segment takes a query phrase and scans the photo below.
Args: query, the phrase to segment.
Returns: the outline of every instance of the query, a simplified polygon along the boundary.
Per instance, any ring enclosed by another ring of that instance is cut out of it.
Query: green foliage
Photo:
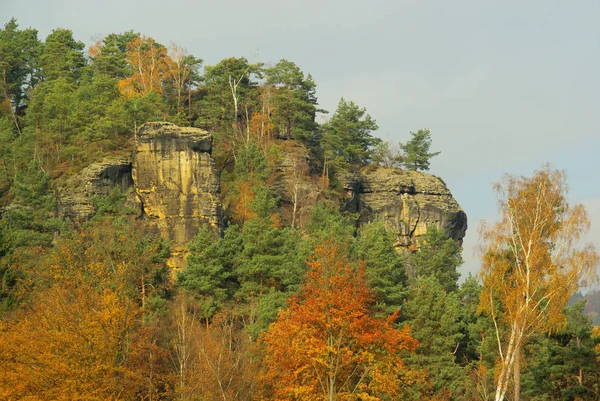
[[[63,225],[62,221],[54,217],[55,198],[49,187],[50,179],[48,175],[42,171],[36,163],[31,163],[27,170],[18,173],[10,190],[12,201],[11,205],[5,210],[0,219],[0,230],[3,240],[0,246],[0,257],[9,253],[14,252],[16,248],[38,246],[50,246],[54,235],[60,231]]]
[[[31,29],[19,30],[16,20],[12,18],[0,31],[0,72],[2,79],[0,86],[0,103],[7,99],[9,104],[11,119],[16,128],[20,128],[21,122],[19,121],[22,114],[21,109],[27,99],[27,93],[36,86],[40,79],[38,71],[39,57],[43,45],[37,38],[37,30]],[[0,117],[7,111],[0,109]]]
[[[393,149],[389,141],[382,141],[377,144],[373,150],[372,155],[372,160],[374,164],[379,165],[385,167],[400,167],[404,160],[404,158],[397,149]]]
[[[4,119],[0,118],[0,142],[3,146],[0,146],[0,205],[3,205],[2,199],[6,193],[7,193],[14,178],[15,170],[15,160],[13,157],[13,146],[17,139],[13,131],[13,126],[8,119]]]
[[[126,54],[127,44],[135,38],[139,37],[139,34],[132,31],[119,34],[109,34],[101,42],[96,45],[95,52],[91,57],[92,66],[96,76],[101,75],[115,79],[120,79],[124,78],[130,74],[130,67],[126,60]]]
[[[453,395],[453,399],[457,398],[464,393],[465,378],[462,368],[458,365],[455,355],[462,337],[462,327],[460,307],[460,302],[456,293],[447,293],[434,277],[429,276],[419,278],[410,285],[408,298],[403,311],[406,322],[410,327],[412,336],[419,341],[416,355],[407,356],[407,361],[415,367],[426,370],[432,375],[434,391],[442,394],[446,389]]]
[[[46,39],[40,58],[41,70],[45,80],[56,80],[61,78],[69,82],[76,82],[81,76],[83,67],[87,65],[86,60],[82,52],[84,48],[84,43],[74,40],[72,30],[62,29],[55,29]]]
[[[298,230],[287,228],[279,229],[273,226],[271,220],[257,217],[250,220],[244,224],[241,234],[244,245],[240,253],[236,255],[234,273],[240,286],[235,295],[235,299],[249,305],[248,313],[254,316],[252,323],[246,327],[254,335],[258,335],[260,331],[265,330],[276,316],[277,310],[285,305],[283,301],[298,288],[303,279],[305,270],[304,261],[306,255],[302,251],[300,245],[300,236]]]
[[[107,215],[118,215],[131,214],[132,210],[124,207],[124,203],[126,199],[126,195],[121,192],[120,188],[116,187],[108,196],[96,196],[91,199],[96,209],[96,212],[93,218],[97,220],[102,218]]]
[[[238,58],[232,57],[223,60],[214,66],[206,66],[203,91],[204,95],[200,103],[200,115],[197,125],[224,127],[232,124],[237,125],[241,118],[243,110],[254,108],[254,97],[257,85],[256,79],[261,77],[261,64],[250,64],[245,57]]]
[[[247,180],[253,178],[264,181],[269,176],[268,162],[266,158],[259,148],[258,144],[254,141],[250,141],[247,146],[244,147],[238,152],[235,164],[234,171],[237,180]]]
[[[271,191],[267,187],[257,185],[253,187],[255,198],[251,201],[249,205],[252,212],[256,213],[259,218],[268,219],[270,215],[276,212],[276,208],[278,204],[279,198],[273,195]]]
[[[406,277],[403,258],[394,247],[394,235],[386,229],[383,220],[378,219],[361,227],[353,252],[360,260],[364,260],[370,287],[376,295],[377,307],[386,316],[401,308],[406,295]]]
[[[124,109],[127,117],[128,127],[131,131],[133,133],[137,132],[137,129],[146,122],[153,121],[163,121],[164,119],[166,106],[158,93],[152,91],[145,95],[137,96],[127,99],[124,103]]]
[[[296,291],[304,276],[304,261],[306,254],[301,247],[300,233],[295,229],[275,227],[269,218],[255,217],[246,222],[242,227],[232,226],[225,230],[224,237],[217,241],[208,229],[201,230],[195,239],[191,242],[187,268],[178,274],[178,285],[197,297],[203,317],[211,317],[229,303],[235,303],[237,311],[247,318],[246,329],[255,337],[272,322],[290,294]]]
[[[411,132],[412,139],[404,144],[400,144],[401,149],[404,151],[404,164],[407,169],[413,171],[419,171],[417,170],[425,171],[429,170],[431,158],[440,154],[440,152],[430,152],[431,140],[430,130],[426,129],[421,129],[416,132]]]
[[[472,372],[467,378],[468,392],[471,398],[479,397],[492,391],[494,387],[494,366],[496,361],[497,345],[493,327],[493,323],[490,317],[479,313],[479,300],[483,286],[470,274],[461,285],[457,293],[460,303],[460,315],[462,338],[456,353],[457,363],[464,367],[464,372]]]
[[[529,363],[524,369],[522,376],[522,385],[524,394],[534,400],[597,400],[599,395],[598,380],[600,376],[597,369],[597,355],[594,349],[596,342],[591,336],[592,328],[592,322],[583,314],[585,302],[581,302],[566,309],[565,313],[567,320],[566,327],[549,335],[538,335],[525,350]]]
[[[309,236],[308,240],[312,245],[329,240],[337,244],[351,244],[354,240],[354,233],[356,229],[356,216],[345,215],[340,212],[338,208],[319,201],[311,208],[310,221],[307,227]]]
[[[372,159],[373,148],[381,142],[381,140],[372,136],[371,132],[378,129],[376,122],[366,113],[366,109],[360,107],[351,101],[347,101],[342,98],[339,103],[336,111],[328,122],[322,126],[322,142],[324,161],[324,167],[326,170],[332,167],[339,168],[343,168],[351,164],[368,164]]]
[[[275,90],[272,99],[274,110],[273,121],[277,134],[288,139],[292,138],[308,142],[315,133],[317,126],[315,122],[315,117],[317,109],[316,85],[310,74],[306,77],[297,65],[290,61],[282,59],[273,67],[265,69],[266,83],[273,86]]]
[[[410,257],[410,264],[416,277],[421,277],[434,276],[446,292],[457,291],[457,281],[460,275],[456,269],[463,263],[461,254],[462,248],[452,239],[447,236],[443,230],[434,225],[430,225],[418,251]]]
[[[224,302],[231,298],[238,285],[233,276],[234,262],[233,258],[242,249],[242,242],[237,226],[231,226],[225,233],[224,238],[218,241],[214,239],[214,233],[204,226],[188,245],[190,253],[187,259],[187,265],[186,269],[178,273],[178,285],[198,297],[200,310],[203,317],[211,317],[223,306]]]

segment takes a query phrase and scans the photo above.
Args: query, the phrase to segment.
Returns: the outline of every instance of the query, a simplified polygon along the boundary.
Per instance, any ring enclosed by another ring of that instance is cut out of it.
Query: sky
[[[293,1],[278,0],[230,1],[102,0],[0,0],[0,23],[15,17],[21,28],[35,27],[43,39],[55,28],[72,29],[75,37],[88,45],[110,33],[134,30],[167,45],[172,41],[211,66],[228,57],[243,57],[273,65],[283,58],[293,61],[316,81],[320,107],[333,112],[341,96],[365,108],[381,127],[373,134],[394,143],[409,140],[411,131],[429,127],[433,141],[432,150],[442,152],[432,160],[430,172],[442,178],[468,216],[469,226],[464,243],[464,274],[477,272],[480,264],[473,248],[479,243],[477,230],[482,221],[494,222],[498,218],[497,203],[491,186],[505,175],[530,176],[545,163],[567,172],[570,202],[585,204],[593,225],[587,239],[600,252],[600,29],[600,0],[561,1],[557,0],[453,0],[318,0]]]

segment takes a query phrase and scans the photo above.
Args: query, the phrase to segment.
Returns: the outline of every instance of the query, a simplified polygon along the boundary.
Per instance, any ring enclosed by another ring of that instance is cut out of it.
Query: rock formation
[[[222,229],[222,220],[219,178],[211,155],[213,138],[207,132],[196,128],[182,128],[170,123],[145,123],[138,131],[133,158],[113,156],[89,166],[59,187],[59,211],[61,216],[80,222],[90,218],[95,212],[93,196],[106,196],[116,187],[126,194],[129,207],[136,207],[141,215],[155,223],[156,230],[170,242],[173,257],[169,262],[172,267],[179,268],[185,266],[186,246],[202,226],[209,226],[218,234]],[[359,214],[359,225],[370,221],[380,215],[397,236],[396,246],[401,249],[416,249],[430,224],[443,228],[449,236],[461,243],[467,228],[466,216],[442,180],[434,175],[391,168],[368,166],[352,176],[341,179],[347,195],[346,211]],[[284,155],[275,171],[278,177],[273,183],[273,188],[282,201],[281,211],[288,222],[307,221],[310,208],[316,201],[318,193],[315,177],[310,175],[308,149],[292,141],[282,141],[281,146]]]
[[[183,128],[170,123],[146,123],[138,131],[134,153],[132,175],[136,192],[141,200],[145,215],[155,221],[162,235],[171,241],[171,250],[173,257],[170,263],[173,267],[181,267],[185,265],[186,245],[197,233],[201,226],[207,225],[220,232],[222,224],[219,179],[211,156],[212,146],[212,136],[203,130],[195,128]]]
[[[76,175],[68,179],[58,189],[58,212],[61,217],[70,219],[75,222],[82,222],[92,217],[96,210],[93,201],[94,196],[105,196],[110,194],[115,188],[119,188],[124,194],[128,195],[129,202],[135,205],[137,197],[133,195],[132,165],[129,157],[112,156],[106,158],[100,162],[94,163],[85,168]]]
[[[344,187],[347,192],[347,201],[346,210],[360,214],[359,224],[371,221],[377,216],[383,218],[386,225],[392,229],[397,235],[397,248],[412,249],[418,248],[419,238],[426,234],[427,227],[432,224],[444,229],[450,237],[461,243],[465,235],[467,227],[467,217],[443,181],[439,178],[429,174],[392,168],[370,166],[362,169],[354,176],[344,180]]]

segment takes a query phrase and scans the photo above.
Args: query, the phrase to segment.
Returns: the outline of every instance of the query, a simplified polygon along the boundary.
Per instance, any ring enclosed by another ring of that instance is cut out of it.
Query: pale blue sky
[[[315,78],[321,107],[334,111],[340,96],[365,106],[381,128],[375,135],[395,141],[405,141],[409,131],[431,128],[434,149],[443,153],[432,161],[431,172],[442,177],[468,215],[470,225],[465,243],[465,272],[478,270],[478,261],[473,255],[479,221],[498,216],[492,186],[505,173],[529,175],[544,162],[567,171],[572,202],[583,202],[592,216],[592,231],[589,238],[600,251],[600,26],[600,0],[579,0],[571,2],[552,0],[508,1],[455,0],[421,1],[382,0],[288,1],[279,0],[229,1],[102,0],[38,0],[20,1],[0,0],[0,19],[3,24],[14,16],[22,27],[37,27],[42,39],[56,27],[72,29],[76,38],[88,44],[109,33],[136,30],[165,44],[173,41],[210,65],[233,55],[274,64],[283,57],[293,61]]]

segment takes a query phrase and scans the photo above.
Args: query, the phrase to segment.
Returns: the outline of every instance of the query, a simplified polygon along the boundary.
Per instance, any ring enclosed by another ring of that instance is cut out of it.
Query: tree
[[[348,260],[346,250],[337,248],[331,241],[317,246],[313,257],[307,263],[310,269],[300,293],[290,299],[288,308],[280,313],[277,320],[260,339],[266,349],[264,381],[272,387],[272,399],[305,400],[370,399],[401,399],[406,395],[407,387],[412,382],[400,355],[402,351],[413,352],[418,343],[409,335],[408,328],[396,329],[393,324],[396,314],[385,320],[374,319],[371,315],[373,296],[367,285],[364,266],[356,266]]]
[[[20,30],[16,21],[13,17],[0,31],[0,116],[5,113],[9,115],[14,128],[21,133],[21,120],[24,104],[27,99],[27,92],[34,88],[39,80],[39,57],[42,46],[37,37],[37,30],[32,29]]]
[[[276,129],[281,137],[304,140],[308,140],[316,129],[315,118],[317,101],[316,94],[316,86],[310,74],[305,78],[304,74],[296,64],[283,58],[273,67],[265,69],[266,84],[272,86],[276,89],[272,92],[273,114],[272,118]]]
[[[452,399],[458,399],[464,392],[464,378],[462,368],[457,364],[456,357],[462,335],[463,324],[460,319],[460,303],[456,292],[447,293],[434,276],[424,276],[414,281],[409,288],[409,295],[403,309],[403,315],[407,318],[406,322],[411,328],[411,332],[415,339],[420,342],[415,355],[410,355],[407,359],[407,365],[426,370],[431,374],[433,381],[433,392],[440,394],[448,392],[452,395]]]
[[[593,327],[590,320],[583,314],[585,301],[581,301],[565,310],[566,320],[566,326],[548,335],[539,335],[532,339],[525,351],[531,355],[531,360],[527,365],[523,375],[523,386],[525,394],[553,400],[598,400],[598,390],[597,386],[599,375],[597,364],[597,355],[594,349],[595,342],[591,335]]]
[[[233,257],[240,251],[242,244],[237,226],[230,226],[225,232],[225,237],[216,242],[212,232],[206,227],[201,228],[196,236],[188,245],[190,252],[187,258],[187,265],[186,269],[178,273],[178,284],[199,299],[200,313],[199,318],[212,317],[223,305],[226,300],[230,299],[237,285],[233,277]]]
[[[429,170],[430,164],[429,160],[433,157],[438,155],[442,152],[434,152],[430,153],[429,151],[431,144],[430,131],[427,129],[420,129],[416,132],[411,132],[412,139],[404,144],[400,144],[401,149],[404,151],[404,164],[407,169],[412,171],[416,171],[420,170],[425,171]]]
[[[403,161],[403,157],[398,149],[397,149],[386,140],[381,142],[374,148],[372,157],[373,163],[385,167],[401,167]]]
[[[446,292],[451,292],[457,290],[458,286],[457,284],[460,274],[457,269],[463,262],[461,254],[462,248],[458,245],[456,241],[448,237],[444,230],[434,225],[430,225],[418,251],[409,258],[411,269],[408,279],[414,279],[418,277],[434,276]]]
[[[484,226],[481,231],[483,241],[481,277],[484,286],[480,300],[480,308],[492,317],[496,333],[499,357],[497,372],[495,400],[500,401],[505,398],[513,368],[515,389],[514,399],[518,399],[520,391],[520,352],[524,344],[533,334],[554,330],[564,325],[565,320],[563,310],[568,299],[577,289],[581,278],[592,277],[599,258],[591,244],[580,250],[575,247],[577,242],[590,226],[586,211],[582,205],[571,206],[566,199],[566,178],[564,173],[545,167],[530,178],[506,175],[501,183],[495,184],[502,220],[491,226]]]
[[[168,82],[172,87],[174,91],[175,103],[175,113],[181,113],[182,101],[185,91],[187,91],[188,103],[190,102],[191,90],[197,83],[199,79],[198,70],[202,62],[202,60],[188,54],[185,49],[176,45],[172,42],[168,50],[168,56],[166,60],[168,68],[166,73]],[[188,112],[189,115],[189,107]]]
[[[162,86],[167,74],[169,67],[167,61],[168,57],[166,48],[151,38],[147,37],[136,37],[127,44],[127,49],[126,53],[127,61],[132,69],[133,74],[120,80],[118,85],[121,92],[124,97],[128,98],[147,95],[151,92],[162,94]]]
[[[70,82],[75,82],[81,77],[82,69],[87,63],[83,54],[84,44],[74,39],[72,31],[65,29],[56,29],[47,37],[40,58],[43,76],[45,80],[56,80],[60,78],[64,78]]]
[[[76,287],[57,284],[35,296],[31,306],[17,314],[18,319],[0,321],[0,365],[4,374],[0,377],[0,398],[9,399],[145,399],[157,396],[166,375],[162,374],[156,360],[160,359],[161,351],[152,341],[146,330],[140,326],[140,309],[129,300],[120,298],[109,288],[101,290],[81,283]]]
[[[127,47],[129,43],[135,39],[139,38],[139,34],[130,31],[120,34],[108,34],[102,41],[98,41],[89,48],[89,53],[91,61],[95,74],[105,75],[111,78],[118,79],[122,79],[133,73],[132,67],[127,60]]]
[[[216,66],[205,66],[205,85],[206,95],[202,103],[202,114],[210,123],[223,122],[230,122],[233,127],[241,132],[240,117],[245,117],[248,133],[249,131],[249,122],[256,92],[257,82],[254,80],[261,77],[262,64],[250,64],[246,58],[238,58],[232,57],[220,61]]]
[[[336,111],[328,122],[323,125],[322,142],[324,161],[324,165],[323,176],[327,175],[330,167],[343,167],[349,164],[366,164],[370,162],[372,158],[372,148],[381,142],[381,140],[372,136],[371,132],[378,129],[376,122],[370,115],[366,113],[366,109],[360,107],[351,101],[347,101],[342,98],[339,103]]]
[[[356,243],[353,249],[354,253],[360,260],[364,260],[370,287],[375,293],[377,307],[381,309],[387,316],[401,308],[406,296],[406,275],[403,257],[394,247],[395,235],[386,228],[382,218],[361,226]]]

